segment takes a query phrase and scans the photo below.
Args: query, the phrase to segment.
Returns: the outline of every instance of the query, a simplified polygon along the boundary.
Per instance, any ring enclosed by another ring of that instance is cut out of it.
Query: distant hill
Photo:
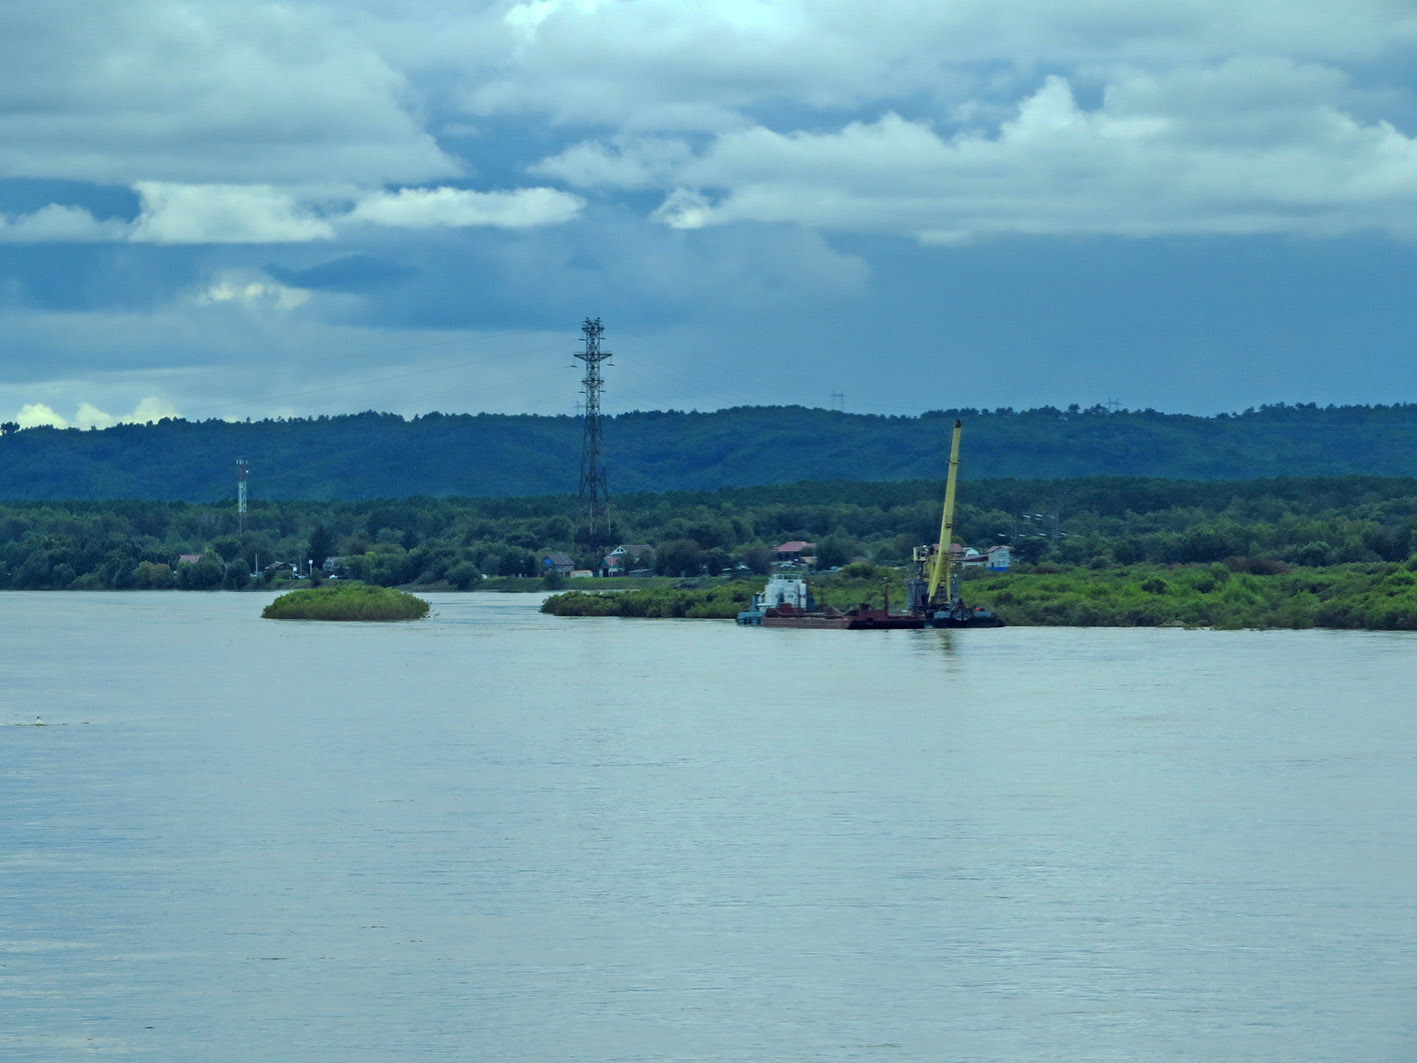
[[[1417,405],[1325,407],[1280,404],[1215,418],[1110,409],[943,410],[912,417],[884,417],[796,407],[742,407],[713,412],[636,412],[605,419],[604,456],[612,495],[832,480],[887,481],[943,477],[949,426],[957,415],[965,421],[962,474],[966,479],[1055,479],[1112,475],[1190,480],[1362,474],[1417,477]],[[369,412],[345,416],[242,422],[175,420],[94,430],[32,428],[0,437],[0,500],[135,498],[210,501],[234,495],[236,460],[249,461],[252,498],[329,500],[431,496],[519,496],[573,493],[578,485],[582,422],[573,417],[429,414],[412,418]]]

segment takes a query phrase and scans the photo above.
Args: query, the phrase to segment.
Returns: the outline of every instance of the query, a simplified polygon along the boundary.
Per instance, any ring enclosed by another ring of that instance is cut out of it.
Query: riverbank
[[[1417,631],[1417,558],[1398,564],[1356,564],[1262,572],[1238,571],[1224,564],[1161,566],[1145,565],[1059,570],[1041,566],[1034,570],[982,575],[964,580],[965,601],[994,610],[1011,626],[1094,626],[1137,627],[1178,626],[1215,629],[1316,628]],[[601,593],[573,590],[547,598],[541,610],[559,616],[608,616],[733,618],[763,584],[759,578],[698,588],[661,587]],[[881,580],[825,574],[811,579],[819,598],[840,608],[864,600],[881,601]],[[898,572],[888,586],[893,601],[903,601],[904,587]]]

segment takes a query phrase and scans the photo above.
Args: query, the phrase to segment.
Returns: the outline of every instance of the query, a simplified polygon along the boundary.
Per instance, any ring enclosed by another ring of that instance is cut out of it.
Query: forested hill
[[[1386,406],[1275,405],[1212,418],[1103,408],[932,411],[917,417],[884,417],[796,407],[743,407],[713,412],[633,412],[604,420],[604,459],[612,494],[835,480],[883,481],[943,477],[949,427],[956,415],[965,421],[962,477],[1049,479],[1110,475],[1206,480],[1355,474],[1417,476],[1417,404]],[[519,496],[575,492],[579,476],[582,424],[574,417],[427,414],[411,419],[373,412],[344,416],[249,422],[172,420],[98,430],[31,428],[0,437],[0,499],[140,498],[208,501],[234,495],[235,461],[249,461],[251,497],[318,500],[430,496]]]

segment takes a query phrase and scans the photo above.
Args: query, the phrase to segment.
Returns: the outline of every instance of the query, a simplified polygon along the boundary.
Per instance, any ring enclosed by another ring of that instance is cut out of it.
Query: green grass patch
[[[338,586],[327,586],[290,592],[279,597],[263,610],[262,617],[272,619],[329,620],[336,621],[386,621],[419,619],[426,616],[430,608],[429,603],[413,595],[395,589],[357,583],[345,583]]]
[[[708,619],[732,618],[750,605],[752,594],[761,589],[762,582],[723,582],[711,587],[666,586],[594,593],[574,590],[551,596],[541,606],[543,612],[560,616],[609,616]]]
[[[751,605],[752,596],[763,589],[767,577],[755,576],[750,579],[707,578],[688,580],[662,578],[651,581],[635,578],[623,581],[624,589],[614,588],[615,580],[595,580],[596,591],[575,589],[551,596],[541,605],[542,612],[562,616],[611,616],[707,619],[732,619]],[[880,566],[852,565],[838,572],[809,575],[808,580],[819,607],[831,606],[845,610],[865,602],[879,608],[887,592],[893,609],[902,608],[905,600],[904,575],[898,570]]]
[[[1162,566],[1137,565],[1100,570],[1078,568],[1061,572],[1013,572],[965,581],[966,600],[993,609],[1010,625],[1115,626],[1175,625],[1221,629],[1326,628],[1380,630],[1417,630],[1417,581],[1408,563],[1370,563],[1294,569],[1264,575],[1235,571],[1223,564]]]
[[[1310,628],[1417,630],[1417,561],[1401,563],[1372,563],[1291,569],[1263,574],[1233,570],[1225,564],[1092,568],[1017,570],[1004,574],[968,573],[962,593],[967,603],[992,609],[1010,626],[1178,626],[1221,629]],[[548,598],[541,609],[553,615],[715,618],[734,618],[765,582],[758,578],[697,587],[673,586],[595,593],[574,590]],[[818,603],[844,610],[864,601],[878,606],[888,590],[893,609],[904,607],[904,575],[898,570],[849,566],[839,573],[809,576]]]

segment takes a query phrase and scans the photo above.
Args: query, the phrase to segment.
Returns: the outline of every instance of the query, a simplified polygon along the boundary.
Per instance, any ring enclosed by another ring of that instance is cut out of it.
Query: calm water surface
[[[258,594],[3,594],[0,611],[0,1060],[984,1061],[1141,1060],[1410,1061],[1417,1058],[1417,637],[1405,634],[1039,629],[951,632],[798,632],[740,628],[728,623],[543,618],[533,595],[434,595],[435,617],[402,626],[263,622]]]

